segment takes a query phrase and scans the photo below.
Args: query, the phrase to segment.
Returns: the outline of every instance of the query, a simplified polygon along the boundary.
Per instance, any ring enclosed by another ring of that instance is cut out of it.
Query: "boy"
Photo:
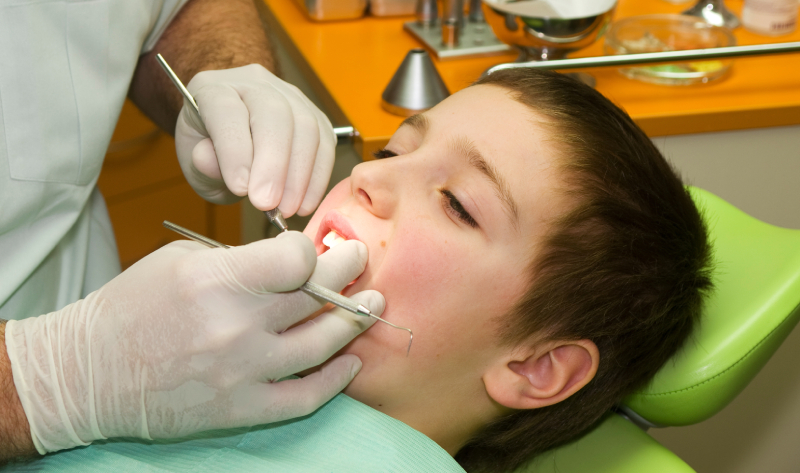
[[[387,299],[383,319],[414,329],[414,344],[406,358],[407,334],[377,323],[341,351],[358,355],[364,367],[340,397],[307,418],[268,426],[246,433],[208,433],[200,439],[172,445],[108,444],[47,457],[38,464],[85,467],[114,454],[115,467],[137,469],[134,458],[159,458],[165,468],[212,469],[222,455],[229,467],[305,469],[392,470],[458,470],[449,453],[466,471],[511,471],[535,454],[577,437],[627,394],[646,383],[686,339],[700,311],[703,293],[710,288],[708,244],[704,224],[683,185],[642,131],[625,114],[595,91],[558,74],[521,69],[499,72],[450,97],[432,109],[405,121],[376,160],[361,164],[328,195],[305,230],[321,254],[337,240],[362,240],[370,252],[366,270],[344,294],[377,288]],[[203,453],[177,463],[167,462],[196,447]]]

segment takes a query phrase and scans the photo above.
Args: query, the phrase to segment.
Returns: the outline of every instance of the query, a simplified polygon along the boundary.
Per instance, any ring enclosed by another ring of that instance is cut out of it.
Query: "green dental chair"
[[[682,426],[701,422],[719,412],[746,387],[793,329],[800,317],[800,231],[771,226],[745,214],[719,198],[703,190],[691,188],[692,196],[705,214],[714,248],[716,289],[708,301],[699,329],[676,356],[664,366],[649,386],[626,399],[619,413],[611,413],[594,429],[580,439],[538,457],[514,473],[693,473],[693,469],[647,434],[645,430],[650,427]]]

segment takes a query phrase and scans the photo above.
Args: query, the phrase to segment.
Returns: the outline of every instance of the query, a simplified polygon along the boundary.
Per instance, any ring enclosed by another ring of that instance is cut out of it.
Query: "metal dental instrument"
[[[156,58],[162,68],[190,105],[189,111],[198,124],[205,126],[203,121],[199,113],[199,108],[194,98],[187,89],[161,55],[157,53]],[[286,222],[279,209],[275,208],[264,212],[270,223],[277,227],[279,230],[284,231],[289,230]]]
[[[307,281],[299,288],[304,292],[333,304],[355,314],[366,317],[371,317],[394,328],[407,331],[410,337],[407,349],[407,357],[413,341],[413,332],[408,328],[398,326],[375,315],[366,307],[334,291],[313,282]],[[221,243],[166,220],[162,223],[166,228],[184,236],[185,237],[210,247],[222,248],[229,249],[229,246]]]
[[[176,87],[191,106],[189,110],[192,115],[196,119],[198,124],[204,124],[199,114],[199,108],[194,98],[171,68],[160,54],[156,54],[156,58],[159,64]]]
[[[271,224],[276,227],[279,231],[284,232],[289,230],[287,223],[278,208],[277,208],[263,212],[268,219]]]

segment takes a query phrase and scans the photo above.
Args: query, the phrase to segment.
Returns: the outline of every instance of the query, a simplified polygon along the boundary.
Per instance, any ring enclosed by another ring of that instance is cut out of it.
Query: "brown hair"
[[[456,458],[467,471],[511,471],[536,454],[569,441],[589,429],[599,418],[627,395],[646,384],[685,341],[698,321],[705,293],[711,289],[711,252],[704,221],[678,176],[643,131],[625,113],[598,92],[562,74],[526,69],[499,71],[475,83],[504,87],[515,100],[531,107],[546,123],[562,154],[558,159],[564,191],[575,205],[552,225],[540,252],[529,265],[530,289],[498,326],[503,340],[513,347],[538,335],[550,340],[590,339],[599,347],[600,361],[596,377],[573,396],[555,405],[539,409],[518,411],[489,425],[458,452]]]

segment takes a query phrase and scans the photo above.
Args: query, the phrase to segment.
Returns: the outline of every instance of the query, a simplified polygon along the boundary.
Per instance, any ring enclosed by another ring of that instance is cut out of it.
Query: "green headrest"
[[[666,426],[689,425],[705,420],[724,408],[755,376],[791,331],[800,317],[800,231],[771,226],[747,215],[716,196],[700,189],[690,188],[693,198],[705,216],[714,248],[715,270],[714,274],[715,290],[708,300],[699,328],[681,351],[663,367],[648,387],[625,400],[625,405],[650,422]]]
[[[694,470],[673,453],[664,447],[637,426],[616,414],[609,413],[595,428],[577,440],[539,455],[512,473],[694,473]]]

